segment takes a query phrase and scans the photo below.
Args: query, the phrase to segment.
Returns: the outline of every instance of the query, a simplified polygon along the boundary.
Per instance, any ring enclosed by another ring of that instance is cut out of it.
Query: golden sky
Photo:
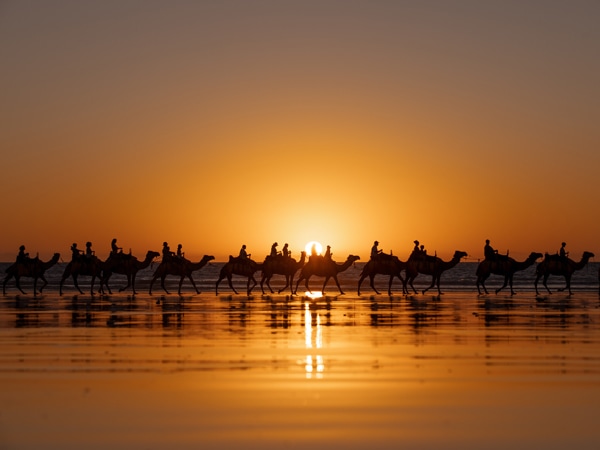
[[[448,259],[457,248],[482,258],[485,238],[500,251],[522,259],[532,251],[555,252],[563,239],[576,260],[585,249],[600,254],[597,213],[600,202],[600,109],[600,3],[596,1],[224,1],[117,1],[87,2],[56,0],[51,2],[9,1],[0,2],[0,150],[0,186],[3,201],[0,240],[0,260],[13,260],[21,243],[44,259],[57,250],[68,261],[70,243],[92,241],[99,257],[107,256],[112,237],[139,257],[168,241],[173,249],[180,242],[190,258],[211,254],[221,261],[245,244],[255,260],[264,258],[273,242],[288,243],[296,257],[309,240],[331,245],[335,260],[354,252],[366,260],[374,239],[386,250],[406,259],[416,238],[431,252]]]

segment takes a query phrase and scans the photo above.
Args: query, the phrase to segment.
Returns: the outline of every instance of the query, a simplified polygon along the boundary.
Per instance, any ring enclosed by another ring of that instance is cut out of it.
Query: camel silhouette
[[[154,259],[161,255],[158,252],[149,250],[144,260],[140,261],[135,257],[130,255],[119,253],[111,253],[107,260],[105,261],[103,270],[101,283],[105,286],[110,294],[112,294],[108,281],[113,273],[124,275],[127,277],[127,285],[119,289],[119,292],[122,292],[131,286],[134,295],[137,294],[135,287],[135,281],[137,272],[146,268],[151,264]]]
[[[247,295],[250,296],[252,289],[256,286],[257,282],[253,275],[255,273],[263,268],[263,263],[258,263],[248,258],[234,257],[230,255],[229,260],[221,269],[218,280],[217,279],[215,290],[216,295],[218,295],[218,286],[223,279],[227,278],[229,286],[234,292],[235,294],[239,294],[232,284],[232,275],[239,275],[247,278]],[[252,286],[250,285],[252,281]]]
[[[487,259],[483,260],[478,266],[476,271],[477,279],[476,283],[479,295],[481,295],[481,286],[486,294],[489,294],[485,285],[486,279],[492,274],[504,276],[504,284],[494,292],[497,294],[508,285],[510,286],[511,295],[515,295],[513,288],[513,276],[516,272],[524,270],[533,265],[537,260],[543,256],[541,253],[532,252],[525,261],[518,262],[511,258],[504,255],[496,255],[493,260]]]
[[[6,287],[7,283],[11,278],[15,278],[16,286],[23,295],[25,292],[20,285],[20,278],[25,277],[34,278],[34,296],[37,295],[37,282],[39,278],[43,283],[38,292],[42,293],[43,289],[48,283],[45,277],[45,272],[57,263],[60,257],[60,253],[55,253],[51,259],[45,262],[36,257],[22,261],[16,262],[10,266],[5,271],[7,274],[3,282],[3,294],[6,295]]]
[[[293,296],[293,278],[296,272],[304,266],[306,257],[306,252],[302,250],[300,261],[296,262],[294,258],[283,256],[267,256],[263,262],[262,273],[262,277],[260,283],[261,290],[264,296],[264,290],[263,285],[265,281],[271,293],[273,293],[270,283],[272,276],[276,274],[285,276],[286,283],[284,287],[279,290],[278,293],[282,292],[289,286]]]
[[[539,296],[538,287],[538,281],[543,277],[543,284],[548,293],[552,293],[548,287],[547,282],[549,275],[565,276],[566,287],[558,290],[561,291],[568,290],[570,296],[572,294],[571,287],[571,277],[575,271],[583,269],[587,264],[590,258],[594,257],[593,253],[585,251],[580,261],[576,262],[568,258],[560,257],[559,255],[546,253],[543,261],[539,263],[536,269],[535,288],[536,292]]]
[[[391,288],[394,277],[398,277],[402,283],[403,287],[403,293],[406,293],[406,288],[405,281],[401,275],[401,271],[406,269],[407,263],[400,261],[398,257],[381,253],[376,259],[370,259],[363,268],[358,283],[358,295],[361,294],[360,288],[363,281],[367,277],[369,277],[371,287],[379,296],[380,292],[374,287],[374,279],[377,274],[389,275],[388,294],[390,296],[392,295]]]
[[[355,255],[349,255],[344,263],[340,264],[330,259],[320,255],[316,256],[311,256],[308,262],[302,267],[294,292],[295,295],[301,281],[305,281],[306,291],[311,292],[309,285],[309,280],[311,276],[325,277],[322,289],[322,293],[324,294],[326,285],[330,278],[333,278],[341,294],[345,294],[341,288],[337,277],[338,273],[345,271],[356,261],[360,259],[360,257]]]
[[[443,272],[452,268],[458,264],[462,258],[467,256],[466,252],[456,250],[451,261],[445,262],[436,256],[418,255],[416,256],[412,255],[407,262],[406,273],[406,282],[416,294],[417,292],[413,285],[414,280],[419,273],[433,276],[432,277],[431,285],[421,292],[424,294],[436,285],[438,290],[438,295],[441,295],[440,283],[440,279]]]
[[[92,276],[90,291],[91,295],[94,295],[94,287],[95,279],[98,278],[101,282],[102,278],[102,272],[105,266],[104,262],[95,256],[88,257],[84,256],[81,256],[76,259],[68,263],[63,273],[59,286],[59,292],[61,296],[63,292],[63,285],[66,279],[70,276],[72,277],[74,285],[81,295],[83,293],[78,284],[78,276]],[[99,293],[103,293],[102,281],[100,285]]]
[[[184,258],[174,257],[163,259],[163,260],[154,273],[150,285],[149,294],[152,294],[152,287],[156,279],[160,277],[162,289],[168,294],[170,293],[166,288],[164,282],[167,275],[175,275],[180,277],[178,290],[178,294],[181,295],[181,289],[183,281],[186,276],[189,279],[197,294],[200,293],[192,277],[192,272],[199,270],[209,263],[209,261],[214,260],[214,256],[208,255],[204,255],[200,262],[194,263]]]

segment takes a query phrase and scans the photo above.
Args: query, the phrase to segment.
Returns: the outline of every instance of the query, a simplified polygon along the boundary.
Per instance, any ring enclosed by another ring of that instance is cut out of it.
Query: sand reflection
[[[311,311],[309,302],[305,302],[304,324],[305,340],[305,345],[308,352],[306,356],[305,363],[306,379],[314,378],[321,379],[325,370],[324,359],[320,351],[323,346],[322,331],[320,315],[318,311]]]

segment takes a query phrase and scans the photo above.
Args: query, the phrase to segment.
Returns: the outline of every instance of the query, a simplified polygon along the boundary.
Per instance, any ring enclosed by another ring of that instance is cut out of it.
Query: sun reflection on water
[[[322,330],[320,316],[318,312],[311,312],[309,303],[305,301],[305,344],[306,348],[309,352],[305,359],[305,364],[306,378],[309,379],[315,378],[322,379],[325,366],[323,356],[319,354],[313,355],[313,349],[321,349],[323,344],[322,335]]]

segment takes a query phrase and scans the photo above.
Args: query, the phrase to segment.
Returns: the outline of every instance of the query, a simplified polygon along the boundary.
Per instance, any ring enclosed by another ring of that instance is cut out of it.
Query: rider
[[[86,249],[85,254],[86,258],[91,259],[92,259],[95,254],[91,247],[92,247],[92,243],[88,241],[87,243],[86,241]]]
[[[18,263],[24,263],[28,261],[29,257],[29,253],[26,253],[25,250],[25,246],[23,245],[22,244],[19,248],[19,252],[17,256],[16,261]]]
[[[329,245],[327,245],[325,255],[324,253],[324,258],[331,260],[332,258],[331,250],[331,246]]]
[[[163,242],[162,257],[163,261],[168,261],[169,259],[170,258],[174,256],[174,253],[170,251],[170,248],[167,242]]]
[[[116,256],[117,255],[120,253],[122,253],[122,248],[117,246],[117,240],[115,237],[111,242],[111,253]]]
[[[371,249],[371,259],[377,259],[382,252],[382,250],[379,250],[378,247],[379,243],[378,241],[374,241],[374,243]]]
[[[562,242],[561,247],[559,251],[559,255],[562,259],[566,260],[568,257],[569,252],[567,252],[565,248],[566,246],[566,242]]]
[[[489,238],[485,240],[486,243],[484,247],[484,258],[487,260],[495,260],[499,252],[492,247],[491,247]]]
[[[80,257],[83,252],[83,251],[77,248],[77,243],[73,243],[71,247],[72,257],[72,261],[76,261]]]
[[[282,255],[287,258],[288,257],[290,256],[290,253],[288,249],[288,243],[285,243],[283,248],[282,251]]]
[[[249,258],[251,255],[247,253],[246,249],[246,245],[244,243],[241,248],[239,254],[239,258],[244,260]]]
[[[185,254],[182,250],[182,244],[178,244],[176,255],[181,259],[183,259]]]
[[[278,243],[276,242],[272,244],[270,254],[271,257],[275,257],[279,254],[277,250]]]

